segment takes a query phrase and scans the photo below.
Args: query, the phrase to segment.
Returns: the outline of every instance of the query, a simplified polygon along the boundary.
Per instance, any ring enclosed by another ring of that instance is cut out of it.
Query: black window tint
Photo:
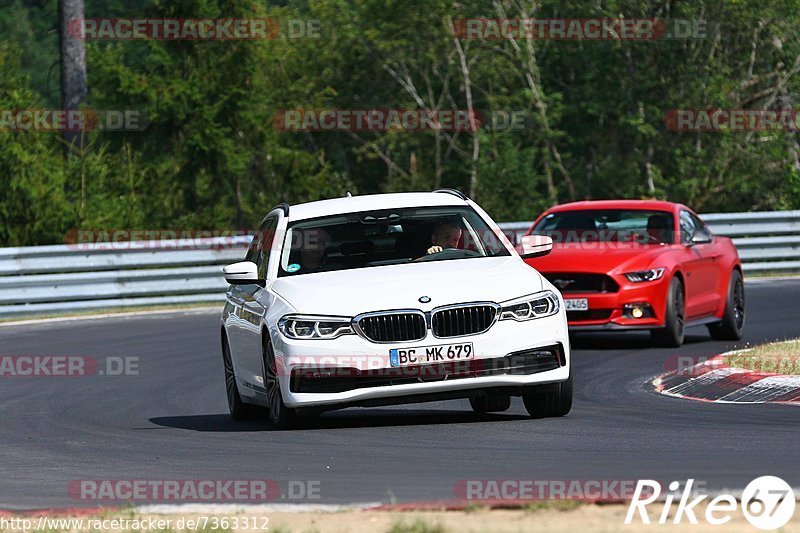
[[[260,243],[258,249],[258,270],[260,279],[266,279],[266,275],[277,226],[277,217],[270,217],[265,221],[260,230]]]
[[[559,211],[548,214],[538,223],[531,233],[550,236],[557,243],[598,242],[636,242],[648,244],[674,244],[674,217],[672,213],[665,211],[630,209],[604,209],[602,210],[583,210]]]
[[[511,255],[499,235],[469,206],[454,206],[398,208],[340,214],[291,222],[283,239],[283,249],[278,276],[300,275],[321,272],[385,266],[419,262],[506,256]]]
[[[265,279],[271,250],[277,224],[277,217],[269,217],[264,223],[252,240],[245,257],[245,261],[255,262],[258,267],[259,278]]]
[[[253,237],[247,251],[244,261],[248,261],[258,263],[258,253],[260,245],[261,237],[261,232],[257,232]]]

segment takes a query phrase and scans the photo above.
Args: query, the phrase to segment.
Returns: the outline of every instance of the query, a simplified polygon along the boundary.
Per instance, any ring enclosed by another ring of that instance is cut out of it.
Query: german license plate
[[[589,310],[588,299],[584,298],[582,299],[564,299],[566,311],[584,311]]]
[[[474,349],[472,343],[459,343],[434,346],[390,349],[389,352],[391,367],[397,367],[445,362],[469,360],[474,359]]]

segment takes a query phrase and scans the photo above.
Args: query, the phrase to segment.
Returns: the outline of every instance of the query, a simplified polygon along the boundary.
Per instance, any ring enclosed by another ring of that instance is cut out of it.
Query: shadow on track
[[[494,423],[504,421],[532,420],[527,416],[511,414],[480,414],[469,411],[437,410],[415,410],[352,409],[327,412],[315,417],[304,417],[296,430],[334,429],[436,425],[472,423]],[[226,414],[172,416],[150,418],[151,423],[164,427],[205,432],[234,432],[277,431],[266,419],[249,421],[236,421]]]
[[[644,350],[661,348],[675,350],[675,348],[666,348],[658,346],[647,333],[631,332],[620,332],[616,333],[573,333],[570,337],[571,349],[584,350]],[[710,337],[699,330],[697,332],[687,333],[685,338],[684,345],[689,345],[712,342]]]

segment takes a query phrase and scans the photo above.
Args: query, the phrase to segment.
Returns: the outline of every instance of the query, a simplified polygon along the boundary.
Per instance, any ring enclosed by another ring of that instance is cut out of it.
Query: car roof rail
[[[284,216],[288,218],[289,212],[290,207],[288,203],[280,203],[269,210],[259,224],[259,226],[263,225],[267,218],[269,218],[270,214],[275,211],[279,209],[283,212]]]
[[[273,211],[280,208],[283,212],[284,216],[288,217],[290,208],[289,204],[284,202],[279,204],[274,207],[271,211]]]
[[[442,189],[437,189],[432,192],[437,193],[441,193],[450,194],[458,197],[465,201],[470,200],[465,194],[460,191],[456,189],[450,188],[440,188]]]

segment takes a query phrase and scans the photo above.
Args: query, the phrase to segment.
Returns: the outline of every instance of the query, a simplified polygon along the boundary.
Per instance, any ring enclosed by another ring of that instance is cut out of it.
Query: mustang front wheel
[[[709,332],[712,338],[716,340],[739,340],[742,338],[745,321],[745,300],[744,287],[741,273],[738,270],[734,270],[731,276],[727,295],[725,311],[721,322],[714,324],[708,326]]]
[[[657,330],[651,330],[651,335],[654,341],[663,346],[670,347],[680,347],[684,341],[685,313],[685,300],[683,284],[679,278],[673,278],[670,283],[667,300],[665,320],[665,327]]]

